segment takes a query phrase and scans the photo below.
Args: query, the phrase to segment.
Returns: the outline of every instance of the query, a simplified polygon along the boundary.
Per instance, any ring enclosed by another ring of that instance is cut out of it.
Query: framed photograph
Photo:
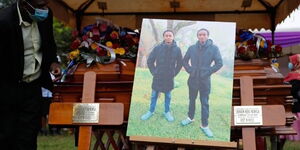
[[[222,141],[226,142],[230,141],[231,114],[235,44],[235,38],[236,24],[229,22],[217,22],[155,19],[143,19],[134,81],[127,132],[127,136],[133,136],[156,137],[176,139]]]

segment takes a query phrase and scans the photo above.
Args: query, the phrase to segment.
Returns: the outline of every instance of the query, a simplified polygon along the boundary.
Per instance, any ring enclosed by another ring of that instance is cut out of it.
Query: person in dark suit
[[[1,66],[0,81],[0,147],[4,150],[33,150],[37,149],[37,136],[41,121],[41,86],[52,89],[52,83],[49,72],[51,72],[55,75],[59,75],[61,71],[56,56],[56,47],[53,35],[53,16],[51,11],[47,6],[49,0],[18,0],[15,4],[0,11],[0,64]]]
[[[189,90],[189,102],[188,117],[181,122],[182,125],[185,126],[193,122],[194,121],[195,107],[195,100],[199,92],[200,93],[201,109],[201,124],[200,128],[204,133],[208,137],[213,137],[213,133],[208,126],[209,108],[209,96],[211,89],[211,75],[219,70],[223,65],[222,57],[220,53],[219,48],[215,45],[211,39],[208,39],[209,35],[209,31],[203,27],[202,29],[198,30],[197,35],[198,41],[193,45],[189,47],[183,59],[183,66],[189,74],[188,84]]]

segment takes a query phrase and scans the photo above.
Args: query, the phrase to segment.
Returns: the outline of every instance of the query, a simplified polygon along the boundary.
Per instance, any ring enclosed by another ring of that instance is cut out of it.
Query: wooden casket
[[[284,126],[258,127],[256,130],[257,135],[266,136],[275,136],[282,135],[295,134],[295,132],[290,125],[293,123],[294,119],[291,109],[293,101],[290,91],[291,85],[285,84],[283,82],[283,78],[282,74],[275,72],[270,66],[269,60],[254,59],[250,61],[235,60],[234,82],[233,89],[233,100],[232,105],[237,106],[241,105],[241,100],[240,98],[242,93],[240,93],[240,76],[249,76],[253,78],[254,105],[283,105],[285,109],[286,119],[286,125]],[[232,138],[235,139],[241,138],[241,128],[237,127],[232,127]]]
[[[124,119],[125,123],[128,120],[129,108],[131,96],[135,67],[135,63],[129,60],[118,60],[113,63],[109,64],[95,64],[88,68],[83,64],[79,64],[76,70],[72,76],[67,77],[65,81],[63,82],[56,83],[53,92],[53,102],[81,102],[83,86],[83,79],[84,73],[88,71],[92,71],[96,72],[97,79],[96,84],[95,102],[108,103],[124,103]]]

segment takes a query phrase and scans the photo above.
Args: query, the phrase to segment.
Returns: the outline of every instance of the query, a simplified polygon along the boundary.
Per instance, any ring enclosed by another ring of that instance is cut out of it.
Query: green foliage
[[[17,1],[15,0],[0,0],[0,10],[7,7]]]
[[[76,150],[79,148],[75,146],[75,139],[74,134],[62,134],[64,135],[46,136],[38,136],[38,141],[37,145],[38,145],[37,149],[40,150]],[[92,150],[96,141],[94,134],[92,134],[90,149],[91,150]],[[102,138],[102,142],[105,143],[108,141],[108,137],[106,133],[105,133]],[[113,135],[115,141],[117,141],[119,136],[118,132]],[[108,149],[111,150],[113,150],[113,148],[111,144]]]
[[[38,150],[75,150],[78,148],[74,146],[75,142],[74,141],[74,135],[56,135],[54,136],[39,136],[38,139]],[[286,150],[298,150],[300,146],[300,141],[286,141],[286,142],[283,149]],[[269,138],[267,138],[267,149],[271,149]],[[91,148],[92,148],[95,141],[94,135],[91,143]],[[196,148],[192,150],[203,150],[206,148],[200,148],[202,149]],[[106,137],[101,141],[105,142],[107,139],[107,137]],[[111,147],[110,149],[112,149]]]
[[[58,54],[61,54],[63,52],[67,52],[70,46],[70,44],[72,41],[72,36],[71,34],[72,30],[71,28],[66,26],[61,22],[58,19],[54,18],[53,23],[54,36],[58,51]]]
[[[68,60],[66,55],[64,54],[67,54],[70,48],[70,45],[72,41],[72,30],[70,27],[66,26],[61,22],[58,19],[54,18],[53,21],[53,27],[54,37],[57,47],[57,55],[62,56],[60,57],[62,62],[62,64],[61,62],[63,68],[66,68],[65,64],[67,64]]]
[[[71,135],[59,135],[55,136],[39,136],[38,139],[38,150],[55,150],[53,149],[60,150],[74,150],[76,149],[75,144],[74,137]]]

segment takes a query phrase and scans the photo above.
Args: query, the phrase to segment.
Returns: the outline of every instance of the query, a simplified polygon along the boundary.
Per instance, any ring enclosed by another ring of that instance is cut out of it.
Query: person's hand
[[[59,76],[61,73],[60,64],[55,62],[51,64],[50,68],[50,72],[55,76]]]

